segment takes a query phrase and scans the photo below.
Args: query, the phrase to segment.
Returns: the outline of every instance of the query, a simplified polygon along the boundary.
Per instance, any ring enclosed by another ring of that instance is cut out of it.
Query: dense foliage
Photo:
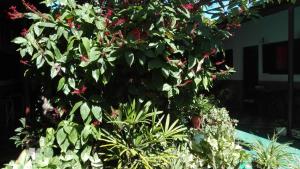
[[[28,12],[22,14],[13,5],[7,14],[12,19],[26,18],[33,22],[30,27],[22,31],[22,36],[16,38],[12,41],[18,45],[22,63],[28,68],[26,75],[31,78],[36,77],[41,87],[42,105],[36,104],[28,113],[28,125],[35,124],[31,129],[37,130],[27,134],[26,127],[18,129],[19,133],[14,139],[25,147],[37,147],[33,154],[21,156],[25,164],[34,168],[168,168],[177,156],[175,147],[187,143],[188,131],[183,125],[189,126],[188,121],[192,120],[193,126],[200,131],[200,121],[204,119],[203,124],[222,124],[203,127],[204,142],[198,143],[201,148],[196,150],[200,158],[205,158],[202,165],[215,168],[238,165],[241,155],[233,137],[233,127],[226,110],[213,108],[211,103],[200,103],[194,100],[201,92],[209,90],[216,78],[222,78],[233,71],[224,64],[224,58],[218,59],[214,57],[218,53],[223,53],[222,41],[230,36],[232,28],[239,28],[242,18],[252,15],[248,7],[256,5],[257,1],[253,0],[221,1],[217,0],[192,1],[188,0],[105,0],[86,2],[77,2],[73,0],[46,0],[41,3],[47,7],[46,11],[41,12],[34,6],[22,0]],[[195,105],[193,111],[186,111],[180,107]],[[38,133],[38,138],[32,137],[33,133]],[[236,152],[233,156],[226,151]],[[210,114],[200,114],[206,111]]]

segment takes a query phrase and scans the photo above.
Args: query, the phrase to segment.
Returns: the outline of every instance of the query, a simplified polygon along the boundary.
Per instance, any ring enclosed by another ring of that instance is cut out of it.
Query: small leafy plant
[[[288,168],[290,164],[288,163],[290,162],[292,158],[292,154],[286,151],[286,148],[287,150],[289,144],[285,143],[286,144],[281,144],[277,143],[277,136],[275,135],[271,138],[271,142],[267,145],[260,141],[258,141],[252,145],[250,145],[250,148],[255,152],[254,156],[256,167],[260,169],[272,169],[286,167]]]
[[[150,101],[143,105],[134,101],[130,104],[124,104],[120,106],[117,117],[109,117],[108,123],[112,125],[112,131],[103,130],[103,134],[100,140],[102,141],[100,148],[103,149],[104,162],[114,162],[116,168],[144,168],[149,169],[166,166],[165,167],[169,166],[170,159],[177,158],[177,155],[172,153],[176,148],[176,142],[184,141],[186,138],[185,132],[186,128],[181,125],[177,125],[179,121],[177,120],[171,123],[169,115],[159,117],[164,112],[154,110],[150,108],[151,104]]]
[[[199,130],[194,132],[192,146],[192,150],[199,158],[203,160],[203,167],[215,169],[232,169],[237,167],[240,163],[249,158],[249,156],[235,140],[235,126],[234,128],[236,122],[231,120],[226,109],[213,107],[209,112],[203,114],[202,119],[202,128]]]

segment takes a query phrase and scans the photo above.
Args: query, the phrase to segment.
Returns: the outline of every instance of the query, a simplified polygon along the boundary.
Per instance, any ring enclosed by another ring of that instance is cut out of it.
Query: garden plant
[[[225,60],[215,58],[217,53],[223,53],[222,41],[232,36],[231,30],[241,27],[240,22],[245,18],[253,17],[253,11],[249,8],[265,2],[253,0],[203,0],[199,1],[185,0],[97,0],[93,1],[57,0],[45,0],[40,3],[41,9],[28,2],[21,0],[25,10],[21,13],[15,6],[9,7],[8,16],[12,19],[28,19],[28,29],[24,28],[20,36],[15,38],[12,42],[18,45],[22,63],[26,69],[25,76],[34,79],[40,93],[36,101],[41,103],[32,105],[23,120],[23,127],[17,130],[18,134],[13,139],[25,149],[17,162],[10,162],[5,168],[148,168],[177,168],[176,165],[185,168],[193,168],[184,163],[183,154],[197,162],[193,165],[205,168],[236,168],[244,157],[244,153],[234,141],[234,124],[230,119],[226,110],[205,102],[200,94],[208,93],[213,85],[214,80],[224,78],[233,73],[232,69],[224,65]],[[205,141],[195,142],[190,141],[199,132]]]

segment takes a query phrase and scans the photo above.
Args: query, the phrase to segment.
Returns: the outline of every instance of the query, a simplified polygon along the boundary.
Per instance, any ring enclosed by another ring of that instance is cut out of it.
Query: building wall
[[[245,47],[257,45],[259,46],[259,81],[287,81],[287,75],[283,75],[269,74],[263,73],[262,64],[262,45],[268,43],[286,41],[288,40],[288,12],[289,11],[285,10],[272,15],[267,16],[262,18],[244,23],[240,29],[235,32],[234,31],[234,35],[231,39],[224,41],[225,49],[233,49],[234,67],[237,72],[232,76],[232,80],[243,80],[243,48]],[[300,7],[295,7],[295,38],[300,38]],[[300,75],[295,75],[295,81],[300,83]]]

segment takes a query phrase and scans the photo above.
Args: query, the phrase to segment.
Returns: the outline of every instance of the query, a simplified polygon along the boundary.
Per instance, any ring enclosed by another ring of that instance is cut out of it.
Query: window
[[[287,74],[288,72],[288,41],[283,41],[285,42],[280,42],[267,44],[263,45],[263,73],[274,74]],[[296,74],[300,74],[300,66],[297,65],[300,61],[300,54],[299,50],[296,49],[300,47],[300,39],[296,39],[294,43],[294,50],[295,48],[294,55],[294,73]]]

